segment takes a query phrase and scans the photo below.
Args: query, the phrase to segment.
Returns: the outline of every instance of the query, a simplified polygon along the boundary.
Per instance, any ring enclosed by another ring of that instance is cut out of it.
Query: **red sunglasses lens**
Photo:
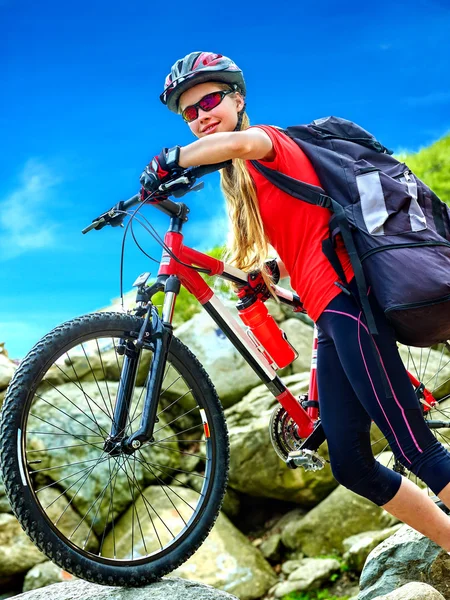
[[[202,110],[206,111],[210,111],[221,103],[222,99],[222,94],[219,92],[214,92],[209,94],[208,94],[201,99],[198,103]]]
[[[186,122],[191,122],[197,118],[198,116],[198,112],[196,107],[194,106],[188,106],[182,113],[182,115]]]

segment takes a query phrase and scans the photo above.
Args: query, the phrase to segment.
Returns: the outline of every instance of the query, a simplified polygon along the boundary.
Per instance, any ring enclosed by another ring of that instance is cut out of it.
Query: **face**
[[[244,108],[244,99],[237,91],[236,93],[225,96],[220,104],[211,110],[207,112],[198,107],[198,118],[190,123],[188,123],[189,127],[194,135],[199,138],[218,132],[227,132],[234,131],[238,120],[238,113]],[[221,85],[213,82],[201,83],[189,89],[181,95],[179,103],[180,112],[189,106],[196,103],[207,94],[216,91],[224,89]]]

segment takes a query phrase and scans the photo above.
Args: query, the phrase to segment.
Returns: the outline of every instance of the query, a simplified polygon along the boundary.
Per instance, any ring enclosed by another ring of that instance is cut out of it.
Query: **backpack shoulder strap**
[[[366,318],[369,330],[373,335],[378,333],[373,314],[368,298],[367,286],[363,270],[344,209],[340,204],[327,195],[322,188],[301,181],[262,165],[257,161],[251,160],[252,165],[274,185],[286,193],[302,201],[321,207],[330,209],[334,214],[347,251],[349,255],[350,261],[354,272],[362,309]],[[341,273],[337,271],[337,275],[342,278]],[[329,247],[326,251],[326,256],[329,252]]]

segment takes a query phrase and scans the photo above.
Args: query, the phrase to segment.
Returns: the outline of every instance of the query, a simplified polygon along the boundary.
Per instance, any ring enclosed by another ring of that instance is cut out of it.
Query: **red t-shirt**
[[[328,209],[309,204],[293,197],[277,188],[253,167],[250,161],[245,162],[255,185],[262,221],[270,243],[274,248],[286,267],[291,279],[291,286],[298,294],[308,314],[315,322],[326,307],[342,290],[334,284],[338,280],[338,276],[322,251],[322,241],[329,237],[329,221],[331,213]],[[276,128],[268,126],[258,126],[266,132],[272,140],[275,157],[273,161],[260,161],[263,165],[310,184],[322,186],[308,158],[295,142]],[[347,252],[339,236],[336,250],[348,282],[353,276],[353,272]]]

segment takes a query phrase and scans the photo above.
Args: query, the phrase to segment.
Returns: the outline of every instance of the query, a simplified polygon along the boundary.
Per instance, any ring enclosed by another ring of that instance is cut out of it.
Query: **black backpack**
[[[255,168],[280,189],[301,200],[330,209],[334,213],[330,220],[330,238],[323,243],[323,250],[342,281],[346,284],[344,274],[334,249],[334,237],[340,231],[351,260],[362,306],[370,331],[377,333],[367,296],[367,283],[371,286],[377,300],[394,329],[401,343],[424,347],[450,339],[450,210],[408,167],[391,156],[391,152],[366,131],[354,123],[337,117],[326,117],[305,125],[289,127],[282,131],[297,143],[310,160],[324,189],[300,181],[253,161]]]

